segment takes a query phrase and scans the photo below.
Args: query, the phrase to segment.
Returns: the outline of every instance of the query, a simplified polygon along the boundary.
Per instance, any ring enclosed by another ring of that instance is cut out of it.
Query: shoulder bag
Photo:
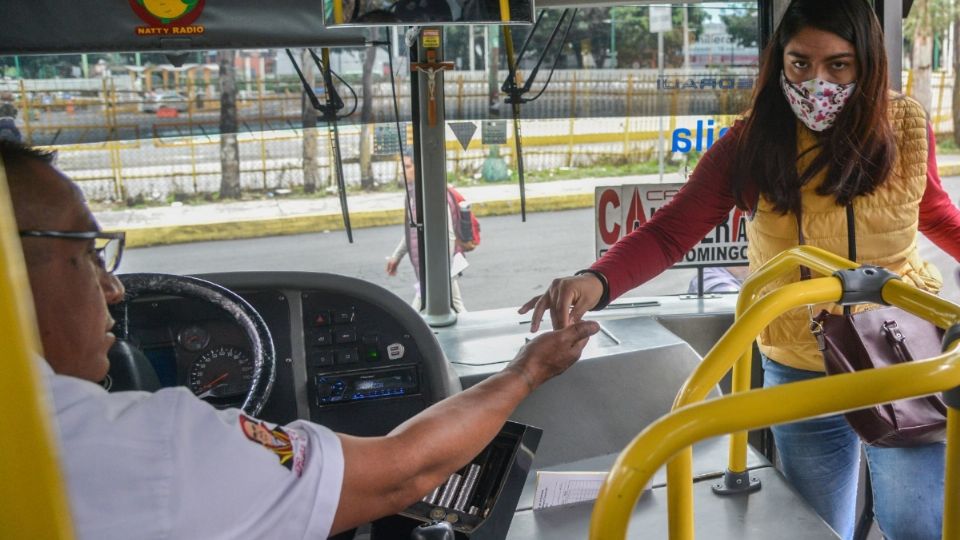
[[[823,354],[827,374],[848,373],[933,357],[941,354],[942,330],[931,323],[896,307],[889,306],[852,314],[847,306],[842,315],[832,314],[825,310],[811,320],[811,329]],[[893,402],[846,413],[845,418],[852,428],[866,444],[881,447],[905,447],[922,445],[945,440],[946,408],[940,394],[929,396]],[[852,203],[846,208],[849,260],[856,262],[855,224]],[[802,223],[798,214],[801,244],[803,244]]]

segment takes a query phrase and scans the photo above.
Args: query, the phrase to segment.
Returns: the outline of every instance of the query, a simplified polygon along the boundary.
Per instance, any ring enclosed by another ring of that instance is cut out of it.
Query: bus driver
[[[0,141],[0,157],[5,165],[32,290],[46,363],[39,362],[53,399],[59,430],[62,460],[75,528],[80,538],[321,538],[397,512],[418,500],[482,450],[492,440],[513,410],[531,391],[575,362],[590,336],[600,328],[590,321],[540,336],[522,348],[505,370],[461,393],[436,404],[381,437],[357,437],[339,434],[311,422],[299,421],[280,427],[251,419],[236,410],[218,411],[183,388],[166,388],[155,393],[125,392],[110,394],[94,382],[103,379],[108,369],[107,352],[114,340],[107,304],[121,301],[125,291],[113,272],[120,256],[104,261],[91,238],[65,238],[49,232],[95,233],[100,231],[77,186],[51,165],[51,156],[10,141]]]

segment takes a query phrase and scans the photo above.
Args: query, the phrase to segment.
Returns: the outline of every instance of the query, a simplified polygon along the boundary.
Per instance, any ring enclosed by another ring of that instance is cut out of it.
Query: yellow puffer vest
[[[854,200],[855,229],[858,263],[882,266],[902,276],[905,281],[927,291],[938,292],[943,284],[937,268],[920,259],[916,243],[920,200],[925,192],[928,144],[924,111],[918,103],[906,97],[891,97],[889,113],[897,141],[897,159],[890,178],[870,195],[858,197]],[[758,345],[764,354],[782,364],[809,371],[824,371],[823,358],[809,329],[809,312],[805,307],[786,312],[759,335]],[[826,176],[824,171],[801,188],[802,220],[805,243],[847,257],[846,211],[829,196],[820,196],[815,192]],[[761,197],[754,219],[747,224],[750,269],[758,267],[780,252],[798,245],[797,219],[793,213],[782,215],[774,211],[771,202]],[[816,156],[816,150],[804,155],[802,150],[816,145],[815,135],[798,121],[797,135],[799,155],[798,171],[803,171]],[[771,284],[767,291],[800,280],[798,271]],[[843,309],[834,304],[812,306],[814,315],[824,308],[839,314]],[[855,312],[877,306],[855,306]]]

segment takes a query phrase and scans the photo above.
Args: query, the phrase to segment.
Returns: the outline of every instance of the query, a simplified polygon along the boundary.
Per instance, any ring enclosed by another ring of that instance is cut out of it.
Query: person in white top
[[[0,141],[0,158],[4,163],[24,252],[43,348],[44,370],[55,408],[64,472],[76,531],[80,539],[141,538],[322,538],[399,511],[418,500],[481,451],[497,433],[511,412],[533,389],[573,364],[598,325],[591,321],[538,337],[526,345],[503,371],[457,395],[432,406],[383,437],[358,437],[339,434],[305,420],[278,427],[246,416],[236,410],[218,411],[183,388],[166,388],[155,393],[123,392],[109,394],[94,382],[103,379],[109,367],[107,352],[115,340],[107,305],[121,300],[125,290],[113,274],[120,252],[96,245],[96,240],[115,240],[119,235],[101,232],[77,187],[50,164],[51,156],[9,141]]]
[[[405,150],[402,157],[407,196],[409,200],[405,210],[404,233],[391,255],[387,257],[386,272],[389,276],[396,276],[400,261],[408,256],[417,276],[415,287],[416,291],[411,301],[412,306],[419,311],[422,305],[419,277],[419,260],[421,252],[418,239],[417,230],[409,226],[411,219],[410,212],[415,210],[416,206],[413,201],[414,197],[414,184],[416,172],[413,155],[410,151]],[[467,312],[462,296],[459,280],[460,274],[451,277],[451,301],[453,310],[458,313]],[[457,250],[455,226],[450,210],[447,214],[448,245],[452,258]]]

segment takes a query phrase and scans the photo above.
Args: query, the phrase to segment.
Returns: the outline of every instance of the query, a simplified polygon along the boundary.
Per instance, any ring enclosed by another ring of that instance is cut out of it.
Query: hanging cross
[[[428,124],[432,127],[436,125],[436,75],[445,70],[452,70],[455,64],[451,62],[436,62],[434,51],[428,51],[428,61],[415,63],[411,64],[411,71],[419,71],[427,76],[429,106],[428,109]]]

